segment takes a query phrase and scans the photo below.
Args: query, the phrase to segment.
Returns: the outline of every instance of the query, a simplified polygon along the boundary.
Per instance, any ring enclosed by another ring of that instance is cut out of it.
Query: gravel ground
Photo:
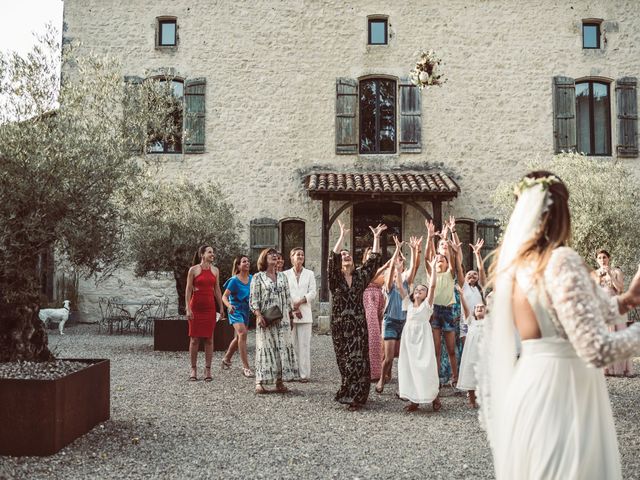
[[[232,370],[220,370],[222,352],[215,352],[212,383],[188,382],[189,364],[186,353],[154,352],[152,337],[98,334],[95,326],[77,325],[68,329],[63,337],[52,334],[50,344],[58,356],[72,358],[109,358],[111,362],[111,418],[51,457],[0,457],[0,479],[47,479],[238,478],[436,478],[477,479],[493,477],[492,463],[485,436],[478,424],[476,412],[466,408],[464,397],[452,395],[451,389],[442,389],[442,411],[433,414],[429,408],[410,414],[402,412],[403,403],[395,397],[396,383],[392,382],[381,396],[372,391],[367,409],[351,413],[333,400],[339,378],[330,337],[314,335],[312,339],[312,381],[306,384],[290,383],[291,393],[255,396],[253,380],[242,377],[237,355]],[[640,428],[637,404],[640,379],[609,379],[609,387],[615,415],[625,478],[640,478]],[[198,376],[202,378],[203,356],[200,352]],[[254,344],[254,335],[249,334],[250,353]]]

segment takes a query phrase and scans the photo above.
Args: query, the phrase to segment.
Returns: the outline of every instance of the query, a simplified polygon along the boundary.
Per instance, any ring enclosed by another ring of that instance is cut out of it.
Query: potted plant
[[[0,216],[0,426],[0,455],[45,455],[53,453],[109,416],[109,359],[55,359],[48,346],[48,335],[38,316],[41,275],[40,258],[43,253],[55,251],[58,262],[64,261],[87,274],[107,275],[122,262],[121,241],[128,214],[127,207],[145,179],[143,167],[131,155],[131,145],[145,141],[137,132],[143,132],[151,115],[161,119],[166,107],[161,86],[150,85],[129,91],[114,61],[87,54],[80,58],[69,44],[63,53],[56,32],[51,27],[27,56],[0,53]],[[131,115],[116,114],[133,95],[153,101],[139,102]],[[60,61],[63,65],[63,83],[58,74]]]

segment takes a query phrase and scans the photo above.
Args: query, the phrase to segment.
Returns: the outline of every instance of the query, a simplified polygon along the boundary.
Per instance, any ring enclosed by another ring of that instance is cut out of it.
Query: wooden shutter
[[[576,151],[577,147],[576,126],[576,106],[575,79],[561,76],[556,76],[553,80],[553,103],[554,125],[554,147],[555,153],[559,153],[563,151]]]
[[[205,102],[206,78],[195,78],[185,81],[185,90],[184,94],[185,108],[185,115],[184,126],[186,134],[185,145],[185,153],[201,153],[205,151],[205,116],[206,106]]]
[[[125,87],[123,101],[123,127],[124,131],[127,136],[127,148],[133,155],[138,155],[144,152],[146,132],[143,125],[139,123],[136,113],[141,107],[141,100],[140,93],[138,88],[142,83],[144,79],[137,76],[124,76]],[[131,131],[135,132],[133,136],[128,136]]]
[[[637,95],[637,78],[633,77],[624,77],[617,80],[616,86],[618,129],[618,138],[617,153],[619,157],[629,157],[633,158],[638,157],[638,118]]]
[[[278,248],[279,240],[278,229],[278,221],[270,218],[258,218],[250,221],[250,244],[252,260],[256,261],[261,251],[265,248]]]
[[[403,77],[400,81],[400,137],[399,148],[401,153],[421,153],[421,135],[422,131],[421,108],[421,92],[407,77]]]
[[[358,150],[357,112],[358,106],[358,85],[356,80],[345,78],[338,78],[336,81],[336,154],[355,154]]]

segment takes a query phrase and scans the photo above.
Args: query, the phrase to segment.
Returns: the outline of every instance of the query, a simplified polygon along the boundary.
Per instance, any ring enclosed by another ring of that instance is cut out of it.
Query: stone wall
[[[308,267],[320,272],[320,202],[310,200],[303,189],[303,175],[315,168],[341,171],[442,168],[454,177],[462,189],[459,198],[444,207],[443,213],[476,219],[494,216],[490,197],[499,182],[523,174],[530,159],[549,156],[553,153],[552,76],[565,75],[576,78],[595,77],[613,80],[623,76],[640,76],[640,17],[636,0],[621,1],[485,0],[414,1],[272,0],[230,1],[190,0],[64,0],[66,37],[83,43],[83,48],[121,58],[123,75],[145,75],[173,67],[180,77],[206,77],[206,153],[156,156],[164,167],[162,178],[167,181],[184,173],[220,183],[227,197],[237,205],[246,226],[253,217],[305,219]],[[335,155],[335,82],[337,77],[359,78],[368,75],[404,76],[414,64],[418,50],[432,48],[443,58],[447,84],[423,92],[423,146],[421,154],[368,155]],[[154,49],[155,18],[164,15],[177,16],[179,41],[176,50]],[[599,52],[581,49],[581,19],[604,18],[606,43]],[[388,15],[390,38],[388,46],[367,46],[367,15]],[[423,219],[413,208],[405,207],[405,236],[423,233]],[[110,288],[82,285],[85,299]],[[613,150],[616,138],[616,100],[611,101]],[[624,159],[635,171],[638,159]],[[347,210],[342,217],[348,223],[350,214]],[[142,280],[140,288],[151,287]]]

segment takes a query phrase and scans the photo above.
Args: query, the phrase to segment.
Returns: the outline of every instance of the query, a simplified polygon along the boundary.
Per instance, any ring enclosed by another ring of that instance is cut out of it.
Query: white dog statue
[[[65,323],[66,323],[69,317],[70,309],[70,301],[65,299],[63,308],[51,309],[41,309],[38,314],[41,321],[48,327],[50,321],[59,321],[59,327],[58,325],[60,335],[64,335],[63,331]]]

